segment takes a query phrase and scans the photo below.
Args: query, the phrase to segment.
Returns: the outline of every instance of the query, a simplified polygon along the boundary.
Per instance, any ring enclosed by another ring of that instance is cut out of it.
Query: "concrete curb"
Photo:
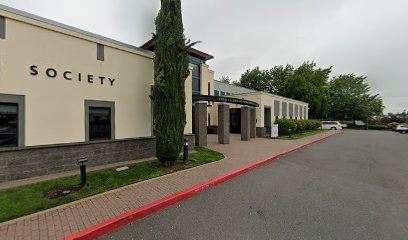
[[[343,132],[338,132],[299,146],[290,150],[281,153],[260,161],[249,165],[243,168],[206,182],[199,185],[175,194],[142,207],[128,212],[97,225],[75,234],[64,239],[67,240],[85,240],[98,238],[128,224],[171,206],[181,201],[192,197],[215,186],[216,186],[234,178],[247,172],[262,166],[277,159],[313,144],[324,140],[331,137],[339,134]]]

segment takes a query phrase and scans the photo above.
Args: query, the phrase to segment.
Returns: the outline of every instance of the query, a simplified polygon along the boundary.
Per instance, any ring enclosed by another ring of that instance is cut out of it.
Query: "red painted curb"
[[[249,165],[239,170],[227,174],[199,185],[157,201],[140,208],[128,212],[97,225],[65,238],[65,240],[85,240],[98,238],[130,223],[143,218],[177,203],[181,201],[194,196],[213,187],[223,183],[242,174],[266,164],[283,156],[291,153],[315,143],[319,142],[342,132],[338,132],[292,149],[281,153],[261,161]]]

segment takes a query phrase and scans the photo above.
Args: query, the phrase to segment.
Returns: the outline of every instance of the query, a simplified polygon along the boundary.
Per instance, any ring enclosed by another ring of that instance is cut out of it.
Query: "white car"
[[[397,127],[395,129],[396,132],[405,133],[403,134],[408,133],[408,125],[397,125]]]
[[[322,124],[322,129],[327,130],[340,130],[342,129],[342,125],[339,122],[335,121],[323,121],[321,122]]]

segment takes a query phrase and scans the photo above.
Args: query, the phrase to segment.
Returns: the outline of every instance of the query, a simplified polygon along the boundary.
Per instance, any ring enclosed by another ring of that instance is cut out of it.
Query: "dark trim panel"
[[[0,39],[5,39],[6,37],[6,20],[4,16],[0,16]]]
[[[98,43],[97,46],[97,60],[102,61],[106,60],[105,59],[105,53],[104,55],[105,50],[105,46],[101,44]]]
[[[274,100],[274,116],[279,116],[280,114],[280,102],[278,100]]]
[[[21,95],[0,94],[0,102],[5,103],[14,103],[18,105],[18,147],[22,147],[25,146],[25,96]]]
[[[115,129],[116,129],[115,118],[115,102],[106,101],[86,100],[85,101],[85,141],[89,143],[89,107],[103,107],[110,108],[111,112],[111,138],[112,140],[116,138]]]

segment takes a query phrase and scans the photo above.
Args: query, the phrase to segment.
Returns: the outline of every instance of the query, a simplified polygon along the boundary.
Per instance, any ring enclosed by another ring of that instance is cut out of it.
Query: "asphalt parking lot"
[[[392,132],[347,130],[342,134],[328,139],[282,158],[194,197],[125,227],[104,237],[103,239],[325,239],[388,239],[396,240],[408,239],[408,136]]]

